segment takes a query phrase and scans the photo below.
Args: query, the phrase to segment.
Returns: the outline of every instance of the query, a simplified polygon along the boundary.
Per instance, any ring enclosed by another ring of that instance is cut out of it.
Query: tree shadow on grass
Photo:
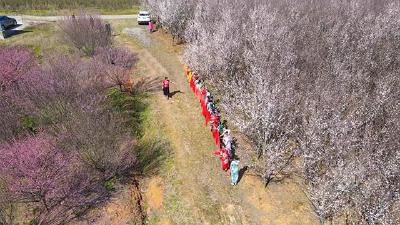
[[[132,132],[136,137],[141,137],[143,133],[143,113],[147,111],[148,105],[144,100],[145,97],[144,94],[130,94],[125,92],[121,92],[118,88],[113,88],[108,91],[107,95],[109,99],[111,104],[111,108],[121,114],[126,121],[127,126]]]
[[[160,168],[163,161],[166,160],[170,152],[170,147],[169,143],[165,140],[144,140],[140,142],[136,149],[138,156],[138,161],[137,170],[141,173],[145,175],[154,175],[160,172]]]
[[[159,91],[161,88],[161,82],[162,78],[161,77],[158,77],[154,78],[143,78],[136,81],[133,86],[131,94],[135,95],[147,93],[151,93],[157,91]]]

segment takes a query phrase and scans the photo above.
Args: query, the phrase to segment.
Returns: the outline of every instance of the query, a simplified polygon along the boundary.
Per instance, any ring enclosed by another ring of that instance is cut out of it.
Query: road
[[[39,22],[54,22],[60,20],[64,18],[64,16],[35,16],[27,15],[15,16],[11,15],[8,17],[11,17],[17,19],[17,21],[23,23],[21,22],[27,21],[32,22],[30,21]],[[102,15],[100,16],[102,19],[109,20],[128,19],[136,19],[137,17],[137,15]]]
[[[11,30],[23,30],[27,27],[42,23],[51,22],[55,22],[64,18],[66,17],[64,16],[41,16],[21,15],[18,16],[14,15],[8,15],[9,17],[14,18],[16,19],[19,25],[19,26]],[[117,20],[132,19],[136,19],[138,15],[102,15],[100,16],[102,19],[109,20]]]

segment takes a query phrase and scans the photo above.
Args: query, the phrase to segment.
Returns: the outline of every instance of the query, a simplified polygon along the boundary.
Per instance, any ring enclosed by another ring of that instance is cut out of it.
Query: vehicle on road
[[[5,16],[0,16],[0,30],[5,30],[11,27],[17,26],[17,22],[16,19]]]
[[[149,24],[150,20],[151,22],[150,13],[146,11],[140,11],[137,18],[138,24],[141,25],[145,24],[145,25]]]

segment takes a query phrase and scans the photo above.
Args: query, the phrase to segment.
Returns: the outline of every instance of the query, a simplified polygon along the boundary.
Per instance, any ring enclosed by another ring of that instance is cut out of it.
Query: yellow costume
[[[189,66],[186,65],[184,66],[185,76],[188,76],[190,70]]]
[[[193,74],[192,71],[189,71],[187,78],[189,83],[191,82]]]

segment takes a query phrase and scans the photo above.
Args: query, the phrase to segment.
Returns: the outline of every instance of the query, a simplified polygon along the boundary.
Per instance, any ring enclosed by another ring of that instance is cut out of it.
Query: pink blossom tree
[[[25,199],[36,202],[42,203],[48,210],[52,204],[52,200],[59,198],[62,194],[62,187],[61,183],[65,182],[67,172],[68,164],[71,158],[58,149],[45,137],[28,137],[21,141],[15,141],[11,144],[5,144],[1,146],[0,152],[2,153],[0,157],[0,175],[4,178],[9,189],[14,195],[15,199]]]
[[[69,221],[75,218],[77,214],[106,199],[108,195],[102,185],[101,180],[96,172],[82,165],[73,153],[59,149],[49,137],[41,134],[35,137],[27,137],[20,140],[16,140],[9,144],[3,144],[0,148],[0,176],[4,181],[12,199],[19,202],[30,202],[36,204],[38,210],[36,216],[39,222],[45,224],[61,224]]]
[[[20,46],[10,47],[0,46],[0,87],[3,87],[12,83],[19,79],[22,76],[34,65],[35,59],[34,54],[28,49]]]
[[[96,51],[95,59],[100,62],[104,71],[107,75],[107,79],[111,84],[119,86],[121,91],[125,89],[131,90],[133,84],[131,76],[132,71],[134,68],[138,60],[137,55],[133,53],[127,49],[117,48],[101,48]]]
[[[76,16],[66,17],[60,22],[60,26],[62,30],[65,34],[67,38],[77,49],[81,50],[84,54],[88,56],[92,56],[95,52],[96,48],[103,47],[109,47],[112,43],[112,39],[111,26],[108,24],[97,15],[91,15],[84,13],[80,13],[82,14]]]
[[[137,60],[136,55],[122,49],[108,49],[99,51],[95,58],[81,59],[79,55],[53,57],[49,62],[33,66],[30,60],[23,61],[16,57],[21,62],[12,67],[2,61],[10,70],[5,74],[0,92],[0,163],[0,198],[4,192],[10,197],[0,199],[0,221],[10,221],[7,209],[9,202],[30,203],[37,209],[34,214],[37,221],[41,224],[65,224],[82,215],[90,208],[102,203],[109,197],[109,190],[106,190],[104,183],[112,178],[129,175],[136,164],[134,148],[136,143],[131,129],[126,125],[132,120],[131,113],[125,114],[113,109],[106,94],[109,89],[119,83],[110,77],[111,71],[122,72],[111,75],[125,77],[130,74]],[[21,123],[25,118],[33,118],[37,126],[35,137],[24,129]],[[27,52],[21,48],[22,53]]]

